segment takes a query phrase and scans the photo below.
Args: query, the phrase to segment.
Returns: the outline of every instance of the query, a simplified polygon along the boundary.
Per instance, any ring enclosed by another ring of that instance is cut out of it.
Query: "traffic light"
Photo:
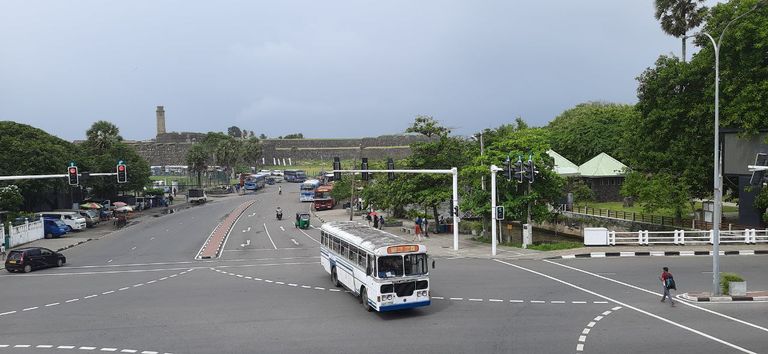
[[[127,169],[125,164],[120,161],[116,167],[117,177],[117,182],[120,183],[127,183]]]
[[[523,164],[521,156],[518,156],[518,160],[515,164],[514,171],[515,174],[515,178],[519,184],[523,182],[524,174]]]
[[[333,164],[333,170],[336,170],[333,174],[334,178],[333,176],[334,181],[338,181],[341,180],[341,174],[342,173],[337,170],[341,170],[341,166],[340,159],[339,157],[334,157]]]
[[[504,220],[505,215],[504,214],[504,206],[496,206],[496,220]]]
[[[361,170],[368,170],[368,158],[363,157],[362,160],[361,166]],[[369,174],[367,171],[363,171],[365,172],[362,172],[362,180],[368,181],[369,179]]]
[[[77,186],[79,183],[78,169],[77,166],[71,165],[68,169],[68,177],[69,185],[73,186]]]
[[[528,179],[529,183],[533,183],[535,178],[536,171],[534,162],[532,159],[532,155],[529,155],[529,159],[525,164],[525,170],[526,178]]]
[[[508,180],[512,180],[513,172],[512,166],[511,164],[511,160],[509,156],[507,156],[507,157],[503,164],[504,166],[504,173],[506,176]]]
[[[392,158],[388,158],[387,163],[387,169],[392,170],[394,170],[395,166]],[[391,181],[395,179],[395,173],[393,172],[388,172],[388,179]]]
[[[454,206],[453,209],[453,215],[456,217],[460,216],[459,215],[459,208],[458,206]]]

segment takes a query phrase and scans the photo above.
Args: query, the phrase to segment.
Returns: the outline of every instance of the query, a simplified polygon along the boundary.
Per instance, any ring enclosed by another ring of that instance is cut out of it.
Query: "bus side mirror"
[[[435,269],[435,261],[433,258],[432,263],[432,269]]]

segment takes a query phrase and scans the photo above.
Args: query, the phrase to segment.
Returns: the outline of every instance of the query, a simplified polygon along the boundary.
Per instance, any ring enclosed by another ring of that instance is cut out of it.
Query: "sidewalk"
[[[644,256],[703,256],[711,254],[712,245],[683,245],[615,246],[587,247],[550,251],[540,251],[497,245],[497,256],[491,256],[491,244],[472,240],[473,235],[459,234],[459,251],[453,251],[453,233],[431,234],[429,238],[422,237],[421,243],[428,247],[428,252],[437,257],[461,257],[495,259],[524,259],[531,260],[554,259],[591,258]],[[721,244],[720,253],[725,256],[740,255],[768,254],[768,244]],[[338,221],[349,221],[349,210],[334,209],[312,213],[323,222]],[[403,232],[402,227],[383,227],[384,230],[410,241],[414,239],[414,234]],[[368,224],[363,216],[355,216],[353,221]],[[404,226],[413,229],[413,223],[409,221],[404,221]]]

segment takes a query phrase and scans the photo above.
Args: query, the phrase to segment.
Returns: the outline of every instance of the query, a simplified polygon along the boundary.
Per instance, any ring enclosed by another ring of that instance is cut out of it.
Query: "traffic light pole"
[[[431,174],[452,174],[452,198],[454,209],[451,211],[453,215],[453,249],[458,251],[458,234],[459,226],[458,224],[460,220],[458,213],[458,171],[456,167],[454,167],[449,170],[439,169],[430,169],[408,170],[392,169],[374,170],[368,169],[364,170],[360,169],[350,170],[333,170],[332,173],[361,173],[365,172],[370,173],[381,173],[385,172],[400,173]]]
[[[491,208],[493,221],[492,224],[492,232],[491,236],[492,240],[492,254],[494,257],[497,253],[497,235],[496,200],[496,173],[504,170],[494,165],[490,165],[491,177]]]
[[[62,178],[67,178],[69,174],[54,174],[52,175],[29,175],[7,176],[0,176],[0,181],[9,180],[24,180],[39,179]],[[89,176],[113,176],[117,175],[117,173],[90,173]],[[82,176],[81,172],[78,176]]]

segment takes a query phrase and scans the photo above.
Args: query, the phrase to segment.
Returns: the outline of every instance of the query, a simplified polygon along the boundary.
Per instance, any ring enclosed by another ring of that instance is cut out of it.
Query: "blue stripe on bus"
[[[398,305],[381,306],[379,309],[380,312],[392,311],[411,308],[419,307],[423,306],[427,306],[431,304],[431,300],[427,300],[427,301],[416,302],[397,304]]]

